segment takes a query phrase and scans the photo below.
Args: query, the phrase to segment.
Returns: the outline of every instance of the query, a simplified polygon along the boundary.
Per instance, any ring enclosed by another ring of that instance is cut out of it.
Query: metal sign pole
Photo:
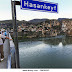
[[[16,68],[20,68],[19,61],[19,55],[18,42],[18,34],[17,30],[16,17],[16,12],[15,1],[13,1],[11,0],[12,9],[12,13],[13,25],[13,29],[14,39],[15,49],[16,53],[15,51],[16,63]]]

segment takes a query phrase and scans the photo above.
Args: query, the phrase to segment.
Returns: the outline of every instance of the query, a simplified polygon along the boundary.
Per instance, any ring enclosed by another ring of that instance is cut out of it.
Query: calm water
[[[44,38],[25,40],[21,42],[19,42],[19,48],[20,62],[20,67],[23,68],[72,68],[72,38],[70,37],[63,37],[59,36],[61,37],[57,37],[53,38],[55,37],[51,38]]]

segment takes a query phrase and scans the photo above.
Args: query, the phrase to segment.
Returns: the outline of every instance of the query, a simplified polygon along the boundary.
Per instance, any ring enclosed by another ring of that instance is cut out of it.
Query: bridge
[[[6,39],[3,46],[4,54],[4,59],[1,63],[0,61],[0,69],[8,69],[15,68],[15,48],[14,44],[12,40]],[[12,39],[10,35],[10,33],[8,33],[8,37],[11,39]]]

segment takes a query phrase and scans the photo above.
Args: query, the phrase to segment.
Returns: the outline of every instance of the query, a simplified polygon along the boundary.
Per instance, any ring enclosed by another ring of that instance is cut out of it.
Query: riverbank
[[[61,35],[57,33],[53,33],[45,32],[43,35],[42,31],[37,32],[33,32],[31,31],[29,32],[18,32],[18,37],[19,39],[24,38],[35,38],[48,37],[53,37],[54,35],[54,37],[59,35]],[[13,36],[13,32],[11,32],[11,36]]]
[[[30,38],[19,36],[18,35],[18,40],[21,41],[26,41],[33,40],[37,40],[40,39],[38,40],[47,39],[54,39],[58,38],[58,39],[67,37],[64,35],[58,35],[58,36],[46,37],[40,37]]]

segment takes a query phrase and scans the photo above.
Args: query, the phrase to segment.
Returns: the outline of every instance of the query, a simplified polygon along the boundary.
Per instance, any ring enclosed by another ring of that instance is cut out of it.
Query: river
[[[59,37],[46,38],[42,38],[28,39],[23,40],[25,41],[20,41],[19,44],[19,51],[20,63],[20,67],[23,68],[72,68],[72,37],[58,36]]]

